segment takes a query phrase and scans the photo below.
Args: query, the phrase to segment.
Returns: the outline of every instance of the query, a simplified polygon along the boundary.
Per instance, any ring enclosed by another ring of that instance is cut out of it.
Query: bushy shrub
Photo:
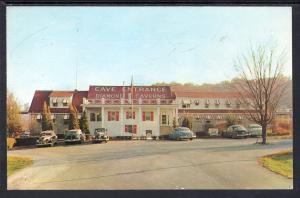
[[[16,139],[14,138],[7,138],[7,147],[8,149],[12,149],[13,147],[16,143]]]
[[[28,138],[16,138],[16,142],[15,146],[31,146],[36,144],[36,139],[37,141],[38,137],[30,137]]]

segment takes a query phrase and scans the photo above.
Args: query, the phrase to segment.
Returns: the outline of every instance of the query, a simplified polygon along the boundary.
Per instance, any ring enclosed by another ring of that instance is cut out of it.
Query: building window
[[[197,105],[199,105],[199,100],[195,100],[195,105],[199,106]]]
[[[216,99],[215,102],[215,106],[218,108],[220,104],[220,103],[219,99]]]
[[[132,133],[136,134],[137,132],[137,125],[125,125],[125,132]]]
[[[90,113],[90,121],[95,121],[95,113]]]
[[[96,120],[98,121],[102,121],[102,118],[101,113],[96,113]]]
[[[63,99],[63,106],[68,106],[68,100],[67,99]]]
[[[58,106],[57,99],[58,98],[53,98],[52,100],[52,104],[55,108],[56,107]]]
[[[135,112],[133,111],[127,111],[126,114],[126,119],[135,119]]]
[[[119,121],[119,112],[117,111],[108,111],[108,121]]]
[[[69,116],[70,115],[66,114],[64,116],[64,124],[69,124]]]
[[[142,115],[142,120],[145,121],[153,121],[154,119],[154,112],[143,112]]]
[[[168,115],[162,115],[161,120],[161,124],[164,125],[169,125],[169,122]]]
[[[208,99],[206,99],[205,106],[205,108],[209,108],[210,100]]]
[[[230,108],[231,104],[231,103],[230,99],[227,99],[226,102],[226,107],[229,108]]]
[[[182,108],[190,108],[190,104],[182,104]]]

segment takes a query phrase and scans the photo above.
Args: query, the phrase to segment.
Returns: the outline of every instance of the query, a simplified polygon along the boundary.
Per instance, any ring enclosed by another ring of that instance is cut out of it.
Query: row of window
[[[190,108],[190,104],[182,104],[182,108]],[[220,105],[220,103],[215,103],[215,107],[217,107],[217,109]],[[228,108],[232,107],[231,106],[231,104],[227,103],[226,106]],[[240,104],[238,104],[240,103],[236,104],[236,108],[240,108]],[[209,104],[205,104],[205,108],[209,108]]]
[[[119,121],[119,112],[117,111],[108,111],[108,116],[107,120],[110,121]],[[142,112],[142,121],[154,121],[154,112]],[[102,121],[102,117],[100,112],[98,113],[90,113],[90,121]],[[135,112],[127,111],[126,114],[126,119],[134,119],[136,118],[136,114]],[[162,124],[169,124],[169,122],[168,115],[162,115],[162,121],[161,119]]]
[[[182,100],[182,103],[185,104],[191,104],[192,102],[191,100],[187,99],[186,100]],[[231,104],[231,100],[229,99],[228,98],[225,102],[226,106],[228,104],[230,105]],[[206,99],[205,102],[205,104],[209,104],[208,105],[212,103],[210,99]],[[200,103],[200,101],[198,100],[194,100],[193,102],[195,105],[199,105]],[[216,104],[221,104],[220,101],[220,99],[215,99],[214,102]],[[236,104],[241,104],[241,101],[239,100],[235,100],[236,102]]]
[[[52,101],[52,105],[55,107],[59,106],[58,105],[58,99],[57,98],[53,98]],[[68,106],[69,104],[69,103],[68,99],[62,99],[62,101],[61,101],[63,105],[64,106]]]

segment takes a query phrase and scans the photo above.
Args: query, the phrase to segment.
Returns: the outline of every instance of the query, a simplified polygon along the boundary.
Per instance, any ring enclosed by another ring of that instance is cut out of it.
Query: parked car
[[[109,142],[109,136],[107,134],[107,129],[105,128],[96,128],[94,132],[93,141],[95,143],[101,142],[105,142],[105,144],[108,140]]]
[[[71,129],[73,130],[68,130],[65,135],[65,139],[64,140],[65,144],[72,143],[83,143],[86,139],[85,134],[79,129]]]
[[[231,125],[233,126],[229,126],[225,132],[223,134],[224,137],[239,138],[247,138],[249,135],[249,133],[248,133],[246,128],[244,126],[240,125]]]
[[[189,128],[185,127],[178,127],[173,130],[175,131],[172,131],[169,135],[169,139],[174,140],[193,140],[196,136],[194,134]]]
[[[25,131],[21,133],[19,137],[22,138],[29,138],[30,136],[30,131]]]
[[[262,136],[262,126],[257,124],[250,124],[247,126],[247,130],[249,134],[249,135],[253,137]]]
[[[39,137],[36,142],[36,145],[39,146],[55,146],[53,145],[57,144],[57,140],[58,140],[57,136],[54,132],[53,130],[49,130],[47,131],[43,131],[41,132]]]

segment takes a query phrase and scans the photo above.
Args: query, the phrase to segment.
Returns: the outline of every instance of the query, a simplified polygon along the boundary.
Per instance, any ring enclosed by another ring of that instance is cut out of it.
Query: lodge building
[[[69,108],[70,104],[74,105],[78,111],[78,118],[80,119],[83,111],[86,111],[89,122],[89,129],[91,133],[97,128],[106,128],[110,137],[127,136],[153,136],[155,137],[169,134],[174,124],[180,125],[185,116],[192,120],[192,130],[196,132],[204,130],[205,124],[210,123],[215,126],[224,123],[226,115],[234,116],[242,123],[250,122],[245,118],[245,110],[250,111],[249,106],[242,104],[237,98],[237,94],[233,92],[207,92],[196,90],[189,91],[174,89],[170,86],[97,86],[91,85],[88,91],[64,91],[36,90],[29,111],[33,121],[37,124],[33,128],[35,134],[41,132],[41,117],[44,100],[50,108],[54,125],[54,131],[58,134],[63,134],[68,128],[69,116],[70,112]]]

